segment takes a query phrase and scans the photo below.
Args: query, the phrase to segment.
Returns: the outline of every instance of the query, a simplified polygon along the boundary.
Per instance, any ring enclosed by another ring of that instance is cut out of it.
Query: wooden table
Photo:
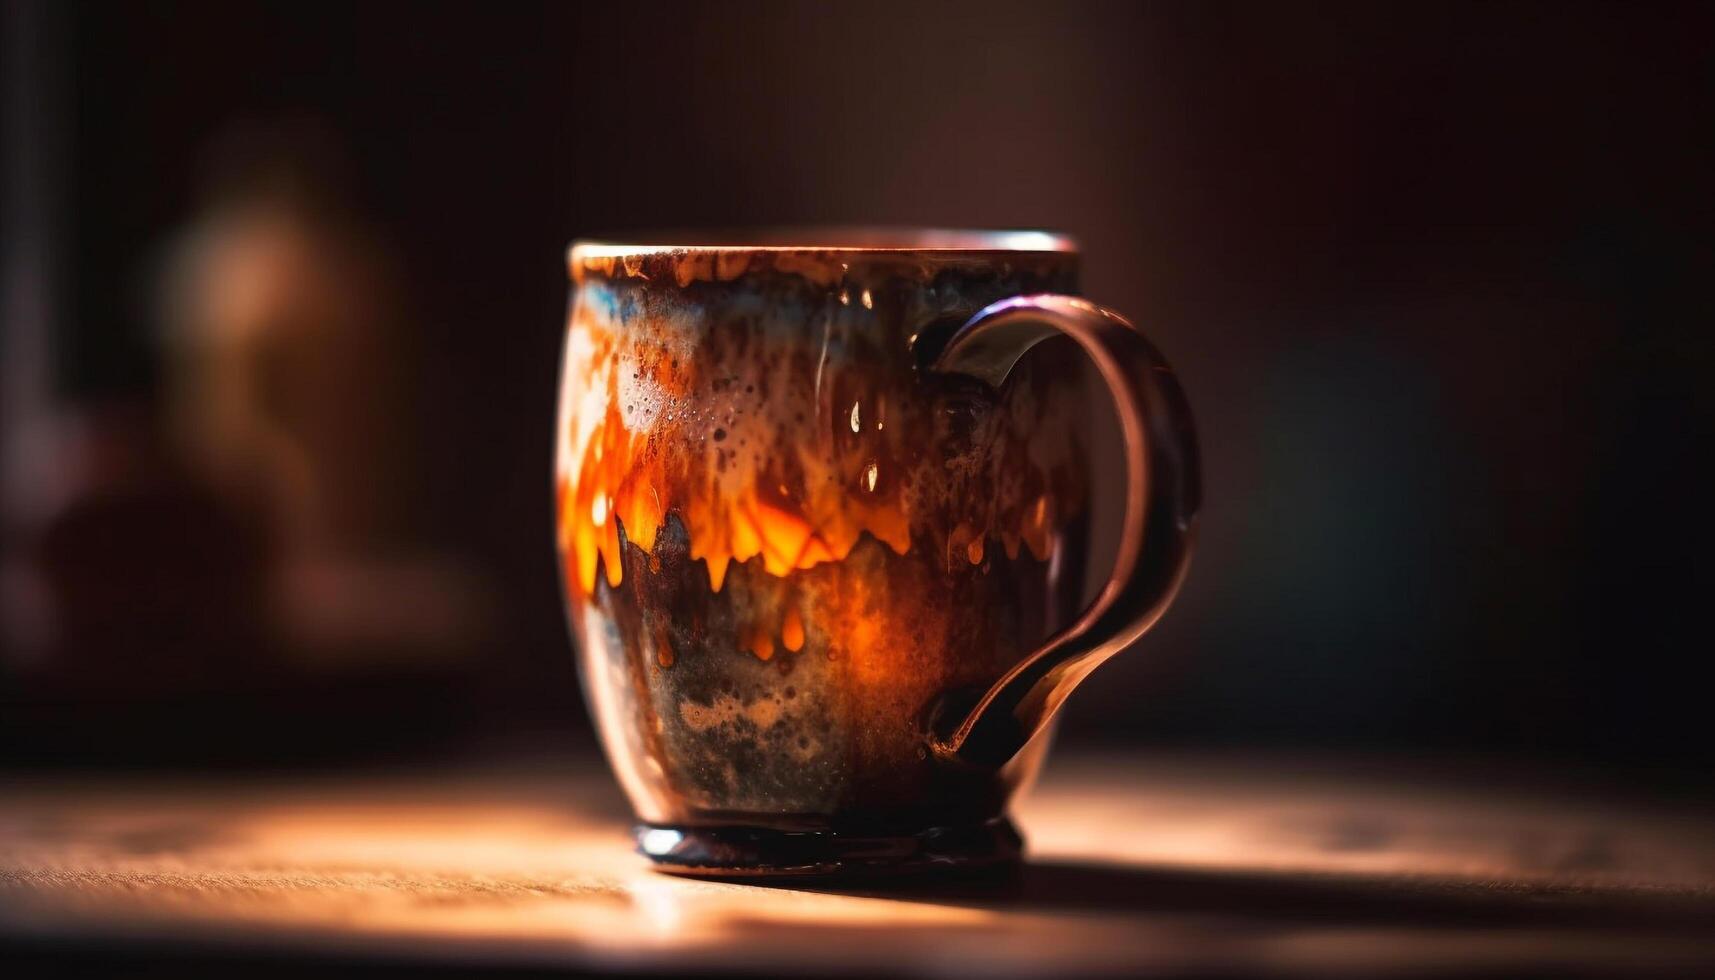
[[[1011,878],[815,890],[675,879],[648,871],[627,849],[627,814],[603,765],[590,758],[387,775],[249,777],[218,782],[128,778],[9,777],[0,788],[0,938],[16,963],[142,962],[509,967],[523,971],[1052,976],[1154,973],[1172,975],[1715,974],[1715,834],[1706,810],[1556,788],[1525,774],[1272,758],[1061,755],[1019,811],[1033,862]]]

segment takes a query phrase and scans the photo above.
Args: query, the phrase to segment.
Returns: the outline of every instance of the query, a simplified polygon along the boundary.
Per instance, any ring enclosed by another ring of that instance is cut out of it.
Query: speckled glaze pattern
[[[925,354],[987,303],[1028,292],[1074,293],[1076,256],[1067,250],[729,248],[639,250],[637,254],[575,247],[555,452],[556,521],[566,597],[586,695],[610,760],[638,815],[648,824],[899,835],[993,821],[1040,761],[1042,739],[995,772],[947,765],[923,750],[928,711],[948,691],[982,692],[1078,612],[1087,539],[1087,466],[1072,353],[1049,345],[1033,353],[997,392],[974,380],[925,372]]]

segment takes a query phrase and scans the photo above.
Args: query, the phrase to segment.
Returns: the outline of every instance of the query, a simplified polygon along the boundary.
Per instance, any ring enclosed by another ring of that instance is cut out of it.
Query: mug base
[[[856,877],[907,875],[993,868],[1016,864],[1022,856],[1023,838],[1009,819],[1002,817],[978,824],[935,828],[904,836],[874,836],[832,831],[785,831],[745,826],[703,827],[640,824],[634,831],[638,852],[650,859],[658,870],[674,874],[704,877]]]

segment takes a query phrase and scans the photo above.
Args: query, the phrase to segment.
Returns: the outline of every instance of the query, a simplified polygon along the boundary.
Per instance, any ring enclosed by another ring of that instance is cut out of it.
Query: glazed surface
[[[946,692],[983,690],[1077,611],[1085,548],[1086,467],[1071,353],[1047,348],[1029,357],[1001,391],[920,370],[924,352],[988,302],[1022,293],[1073,290],[1073,257],[1066,253],[765,251],[705,249],[572,258],[575,296],[567,327],[556,449],[557,526],[567,596],[586,692],[611,761],[646,822],[911,828],[994,817],[1040,753],[1028,752],[1002,773],[947,772],[921,752],[926,711]]]

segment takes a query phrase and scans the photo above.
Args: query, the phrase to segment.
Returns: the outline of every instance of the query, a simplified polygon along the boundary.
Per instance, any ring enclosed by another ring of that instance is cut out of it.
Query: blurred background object
[[[392,254],[353,210],[333,172],[339,156],[320,130],[238,130],[217,143],[204,204],[171,247],[160,281],[169,431],[182,458],[224,499],[246,504],[272,532],[278,551],[270,623],[294,653],[340,653],[335,662],[347,664],[401,646],[417,657],[458,648],[473,632],[479,581],[434,555],[412,555],[425,528],[417,456],[428,435],[416,426],[415,345],[403,322]]]
[[[1702,8],[1522,5],[699,4],[673,10],[602,6],[235,3],[78,5],[6,2],[3,589],[3,763],[215,765],[421,757],[482,744],[579,743],[588,736],[563,629],[549,527],[549,449],[569,238],[645,227],[854,223],[1066,229],[1084,243],[1086,293],[1139,319],[1179,368],[1199,416],[1208,488],[1201,549],[1181,601],[1155,632],[1070,705],[1067,740],[1501,755],[1602,767],[1628,777],[1704,791],[1715,742],[1697,669],[1711,483],[1697,464],[1709,431],[1709,17]]]

